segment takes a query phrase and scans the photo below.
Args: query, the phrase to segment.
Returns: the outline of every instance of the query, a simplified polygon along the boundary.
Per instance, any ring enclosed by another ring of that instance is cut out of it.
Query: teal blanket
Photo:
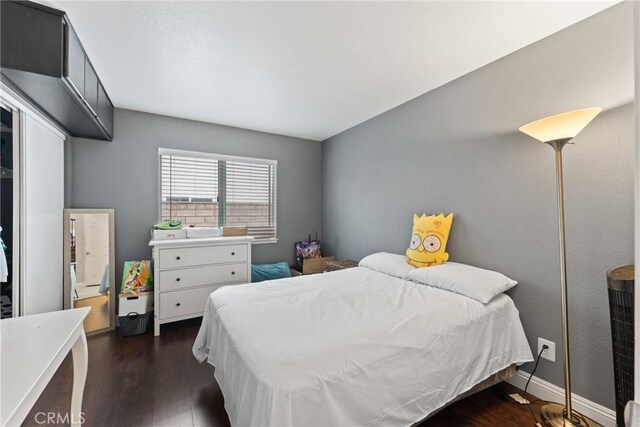
[[[289,277],[291,277],[291,274],[289,266],[286,262],[281,262],[274,264],[252,265],[251,270],[252,272],[251,279],[253,283],[269,280],[279,279]]]

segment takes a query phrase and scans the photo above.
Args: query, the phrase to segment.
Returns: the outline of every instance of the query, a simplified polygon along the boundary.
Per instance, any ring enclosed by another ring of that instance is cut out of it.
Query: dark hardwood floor
[[[88,337],[89,359],[89,370],[85,388],[83,408],[86,426],[228,426],[229,422],[224,407],[222,394],[213,376],[214,368],[207,364],[198,364],[190,351],[199,327],[201,318],[163,325],[161,336],[156,338],[150,333],[141,336],[121,337],[114,332]],[[500,385],[474,395],[452,405],[420,424],[421,427],[464,426],[533,426],[533,420],[526,407],[504,400]],[[44,417],[38,413],[56,412],[64,414],[68,411],[72,386],[72,363],[70,355],[63,363],[37,402],[23,425],[28,426],[42,426],[36,421]],[[531,405],[539,418],[540,402]]]

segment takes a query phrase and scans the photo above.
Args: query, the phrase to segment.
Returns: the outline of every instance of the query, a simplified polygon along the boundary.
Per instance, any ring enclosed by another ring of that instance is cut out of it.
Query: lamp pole
[[[572,418],[571,380],[570,375],[569,331],[568,320],[568,296],[567,283],[566,260],[566,247],[565,230],[564,207],[563,171],[562,154],[562,149],[567,144],[570,138],[546,142],[555,150],[556,170],[557,200],[557,205],[559,224],[558,230],[559,234],[560,258],[561,290],[562,318],[563,349],[564,369],[565,395],[565,406],[567,418]]]
[[[565,396],[565,405],[549,404],[542,407],[542,414],[548,424],[552,426],[585,426],[589,425],[584,417],[574,412],[572,408],[569,340],[568,297],[566,263],[566,251],[564,203],[562,148],[573,138],[564,138],[545,142],[553,148],[555,152],[557,197],[558,227],[560,254],[561,294],[563,349]]]
[[[541,411],[547,425],[555,427],[574,426],[594,426],[598,424],[572,409],[569,340],[568,295],[567,284],[565,227],[562,152],[563,147],[570,141],[603,110],[598,107],[592,107],[567,112],[537,120],[520,127],[520,131],[534,138],[551,146],[555,151],[559,243],[560,251],[561,295],[562,317],[563,351],[565,394],[565,405],[550,403],[542,406]]]

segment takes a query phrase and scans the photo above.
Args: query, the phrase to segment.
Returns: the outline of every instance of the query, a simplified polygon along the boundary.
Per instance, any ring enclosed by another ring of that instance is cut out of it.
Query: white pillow
[[[359,266],[375,271],[396,277],[403,278],[410,272],[417,269],[409,264],[408,265],[406,255],[393,254],[384,252],[380,252],[368,256],[360,261]]]
[[[412,271],[407,275],[407,279],[415,282],[439,288],[461,294],[479,301],[486,304],[497,295],[515,286],[517,282],[500,273],[493,271],[454,262],[447,262],[440,265],[429,267],[418,268]]]

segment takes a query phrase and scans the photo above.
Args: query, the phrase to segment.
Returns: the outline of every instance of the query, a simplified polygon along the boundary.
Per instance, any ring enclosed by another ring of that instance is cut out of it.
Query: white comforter
[[[216,367],[215,376],[222,390],[229,419],[234,426],[340,426],[365,425],[406,426],[417,422],[486,378],[512,364],[532,361],[532,355],[512,300],[502,293],[486,305],[464,296],[397,278],[363,268],[354,268],[331,273],[252,284],[223,287],[212,293],[208,300],[202,326],[192,350],[200,362],[206,360]]]

